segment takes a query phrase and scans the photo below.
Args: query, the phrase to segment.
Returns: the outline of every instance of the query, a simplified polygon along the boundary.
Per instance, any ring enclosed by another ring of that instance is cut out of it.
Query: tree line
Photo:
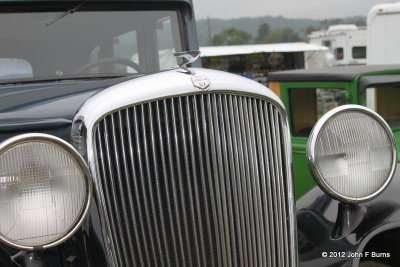
[[[233,27],[228,28],[217,34],[213,35],[210,39],[211,45],[217,46],[222,45],[231,45],[254,44],[276,43],[297,42],[306,41],[306,36],[312,32],[317,30],[326,29],[331,25],[352,23],[358,26],[365,26],[365,19],[361,18],[358,18],[353,21],[342,19],[329,19],[321,20],[318,27],[313,25],[305,27],[304,29],[297,31],[290,27],[286,27],[274,29],[271,29],[268,23],[264,23],[260,24],[255,35],[243,30]]]

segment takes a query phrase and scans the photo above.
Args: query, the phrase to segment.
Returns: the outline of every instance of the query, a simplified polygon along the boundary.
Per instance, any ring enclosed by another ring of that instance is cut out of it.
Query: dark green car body
[[[345,104],[360,104],[376,110],[386,120],[393,131],[398,148],[400,144],[400,107],[398,103],[400,99],[400,65],[360,65],[314,69],[304,69],[269,73],[268,77],[269,87],[280,96],[288,112],[291,131],[296,199],[311,189],[315,183],[307,166],[306,151],[308,136],[314,124],[324,113],[333,108]]]

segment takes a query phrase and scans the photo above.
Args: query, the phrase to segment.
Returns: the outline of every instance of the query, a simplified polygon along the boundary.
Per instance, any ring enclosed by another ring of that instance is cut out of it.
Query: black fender
[[[358,266],[365,261],[374,261],[386,264],[385,266],[400,266],[400,242],[396,242],[400,237],[400,171],[398,167],[396,172],[390,184],[384,192],[376,198],[366,203],[351,205],[357,205],[357,210],[363,210],[364,212],[355,213],[347,219],[348,232],[337,235],[337,230],[343,223],[343,204],[327,195],[318,187],[314,188],[296,202],[297,218],[299,260],[300,266]]]

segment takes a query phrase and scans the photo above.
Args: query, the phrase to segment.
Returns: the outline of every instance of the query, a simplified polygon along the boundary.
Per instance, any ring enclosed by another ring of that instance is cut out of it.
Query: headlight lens
[[[310,168],[318,184],[329,194],[335,198],[347,202],[364,202],[376,197],[389,183],[394,173],[397,155],[396,147],[391,130],[384,120],[376,113],[364,107],[355,105],[345,105],[328,112],[316,124],[310,136],[308,146],[308,157]]]
[[[87,169],[82,159],[72,146],[60,139],[49,135],[39,134],[31,134],[18,136],[1,143],[0,149],[0,238],[8,244],[21,249],[33,249],[37,247],[47,248],[56,245],[63,239],[70,236],[78,228],[89,208],[90,194],[91,188]]]

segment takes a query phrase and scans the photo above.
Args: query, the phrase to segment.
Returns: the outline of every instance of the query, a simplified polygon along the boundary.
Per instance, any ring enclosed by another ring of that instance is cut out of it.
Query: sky
[[[376,4],[394,2],[389,0],[193,0],[196,19],[212,18],[219,18],[226,19],[244,17],[275,16],[281,16],[289,18],[310,18],[314,19],[335,18],[341,18],[360,15],[366,16],[370,8]]]

